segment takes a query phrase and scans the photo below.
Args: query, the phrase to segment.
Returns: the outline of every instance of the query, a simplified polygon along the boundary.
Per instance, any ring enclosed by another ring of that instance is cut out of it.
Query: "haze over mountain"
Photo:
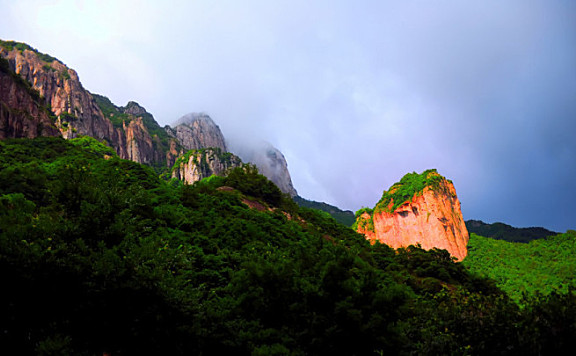
[[[374,205],[383,190],[406,173],[435,167],[455,182],[465,219],[506,222],[514,226],[542,226],[555,231],[566,231],[576,220],[574,180],[576,176],[576,141],[572,136],[576,129],[576,40],[575,3],[563,1],[525,1],[448,3],[414,2],[330,2],[278,1],[273,3],[220,1],[202,2],[141,2],[0,1],[3,17],[0,27],[1,39],[22,41],[59,58],[82,76],[82,84],[92,92],[105,93],[115,104],[136,100],[164,126],[191,111],[206,112],[217,122],[226,137],[236,136],[267,140],[285,155],[298,193],[310,199],[327,202],[351,210]]]

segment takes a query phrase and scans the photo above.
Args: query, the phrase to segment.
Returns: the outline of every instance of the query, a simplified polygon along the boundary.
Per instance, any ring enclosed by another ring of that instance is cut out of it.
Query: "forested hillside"
[[[576,290],[576,231],[570,230],[567,233],[536,240],[526,243],[514,243],[480,236],[472,234],[468,245],[469,254],[464,263],[472,272],[489,278],[495,281],[499,287],[519,303],[523,303],[523,297],[533,297],[539,294],[548,295],[554,292],[565,294],[569,289]]]
[[[118,158],[112,149],[89,137],[67,140],[47,138],[0,140],[0,277],[3,283],[0,295],[0,342],[2,353],[24,355],[140,355],[357,355],[503,354],[518,355],[559,354],[569,351],[576,339],[576,298],[574,293],[554,294],[525,301],[523,309],[487,279],[468,272],[462,263],[454,263],[447,251],[425,251],[413,246],[395,251],[382,243],[371,245],[360,235],[322,213],[298,206],[252,167],[234,169],[227,177],[209,177],[190,186],[176,180],[162,180],[148,167]]]

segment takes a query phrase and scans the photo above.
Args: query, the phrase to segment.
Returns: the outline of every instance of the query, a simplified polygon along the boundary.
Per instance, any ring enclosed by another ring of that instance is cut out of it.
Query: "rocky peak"
[[[201,113],[190,113],[182,117],[173,124],[171,128],[167,128],[168,134],[178,139],[183,148],[187,150],[207,148],[210,147],[218,148],[225,152],[227,151],[224,137],[219,127],[208,115]]]
[[[189,184],[214,175],[224,176],[230,169],[242,166],[242,160],[237,156],[228,152],[224,152],[219,148],[207,148],[201,149],[190,150],[176,161],[172,170],[172,177],[182,180]]]
[[[136,116],[141,116],[147,113],[146,109],[141,106],[137,103],[133,101],[129,101],[125,107],[124,106],[123,111],[124,113]]]
[[[365,234],[369,240],[382,242],[394,248],[404,247],[419,244],[425,249],[430,249],[434,248],[445,249],[458,260],[462,260],[467,254],[467,245],[469,237],[462,215],[460,204],[453,183],[440,175],[434,170],[428,170],[421,174],[413,173],[405,175],[401,181],[393,185],[389,190],[384,192],[381,199],[374,209],[363,209],[357,212],[356,228],[358,232]]]

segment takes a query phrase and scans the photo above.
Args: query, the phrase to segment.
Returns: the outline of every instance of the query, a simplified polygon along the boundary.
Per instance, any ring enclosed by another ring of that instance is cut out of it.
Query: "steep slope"
[[[105,116],[95,99],[82,85],[76,72],[55,58],[40,52],[26,44],[17,42],[0,40],[0,56],[8,62],[9,69],[18,75],[40,94],[39,100],[49,107],[56,117],[55,123],[64,138],[70,139],[82,135],[87,135],[108,142],[116,151],[121,158],[157,166],[163,166],[174,162],[172,145],[164,131],[154,120],[151,115],[143,111],[123,112],[127,115],[122,119],[112,121],[110,116]]]
[[[244,162],[249,162],[255,164],[260,172],[278,186],[282,192],[288,194],[292,197],[297,196],[297,192],[292,183],[286,160],[283,154],[276,148],[267,142],[261,142],[257,144],[248,145],[244,144],[236,143],[232,147],[231,151],[237,154],[241,157]]]
[[[178,158],[172,170],[172,177],[182,180],[189,184],[196,182],[213,175],[224,176],[230,169],[243,166],[240,158],[228,152],[224,152],[219,148],[205,148],[201,149],[191,150],[184,155]]]
[[[55,119],[49,109],[44,105],[39,93],[35,90],[31,88],[29,84],[10,69],[8,61],[0,57],[0,139],[11,138],[31,138],[41,136],[58,136],[60,133],[55,124]]]
[[[373,210],[369,209],[363,209],[357,212],[357,218],[356,229],[370,240],[377,240],[394,248],[405,247],[411,245],[420,244],[425,250],[434,248],[445,249],[453,256],[460,260],[466,257],[469,236],[461,214],[460,204],[453,183],[440,175],[434,170],[428,170],[421,174],[413,173],[405,175],[400,181],[384,192],[380,201]]]
[[[211,147],[219,149],[225,153],[227,150],[224,137],[220,129],[208,115],[201,113],[189,113],[178,120],[173,124],[173,128],[169,127],[165,129],[170,136],[177,138],[184,149],[189,150],[207,148]]]

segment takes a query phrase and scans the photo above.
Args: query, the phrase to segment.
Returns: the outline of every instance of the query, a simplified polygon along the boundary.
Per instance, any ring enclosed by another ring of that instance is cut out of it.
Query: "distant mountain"
[[[245,162],[253,163],[257,167],[261,174],[265,176],[277,185],[283,193],[289,194],[292,197],[297,196],[297,192],[292,183],[290,174],[288,170],[287,162],[281,151],[267,142],[253,142],[247,143],[233,142],[230,146],[230,151],[238,155]]]
[[[355,217],[353,212],[348,210],[344,211],[335,206],[322,202],[308,200],[299,196],[295,196],[293,199],[299,206],[304,207],[320,210],[326,212],[332,216],[335,220],[347,226],[352,226],[355,221]]]
[[[479,220],[469,220],[465,222],[467,228],[470,233],[474,233],[480,236],[503,240],[513,242],[528,242],[532,240],[539,239],[558,234],[557,232],[551,231],[541,227],[518,228],[499,222],[489,224]]]

